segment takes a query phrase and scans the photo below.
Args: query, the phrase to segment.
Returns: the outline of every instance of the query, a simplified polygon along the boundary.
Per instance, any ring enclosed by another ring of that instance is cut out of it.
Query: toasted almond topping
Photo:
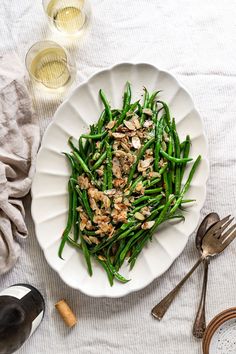
[[[153,114],[152,110],[148,108],[144,108],[142,111],[143,113],[149,116],[152,116]]]
[[[143,125],[145,128],[148,128],[152,126],[153,124],[154,123],[150,120],[146,120]]]
[[[126,179],[122,178],[118,178],[113,180],[113,184],[115,188],[123,188],[126,184]]]
[[[126,206],[130,206],[131,204],[128,198],[124,198],[124,203]]]
[[[168,141],[170,140],[168,135],[164,130],[163,138],[164,136],[164,141],[166,142],[170,142]]]
[[[93,218],[93,222],[97,224],[106,223],[110,222],[110,218],[108,216],[104,215],[102,217],[102,215],[100,216],[94,216]]]
[[[135,116],[133,116],[132,120],[135,125],[136,129],[140,129],[141,127],[139,120],[139,118],[136,114]]]
[[[122,176],[120,165],[120,163],[117,157],[114,157],[112,161],[112,171],[114,176],[118,178],[121,178]]]
[[[106,126],[107,129],[111,129],[115,126],[116,122],[117,121],[112,120],[114,121],[110,121]]]
[[[111,134],[113,135],[112,136],[116,139],[121,139],[125,137],[125,134],[123,133],[119,133],[115,132]]]
[[[125,143],[121,142],[121,145],[123,149],[127,152],[131,151],[130,150],[129,146]],[[113,145],[114,147],[114,144]]]
[[[79,185],[81,189],[88,189],[91,185],[89,181],[88,177],[87,177],[83,175],[82,175],[78,177],[77,180]]]
[[[89,244],[90,244],[91,246],[92,242],[89,238],[88,236],[84,235],[82,235],[83,239]]]
[[[134,136],[133,138],[132,136],[132,144],[135,149],[139,149],[141,146],[140,138],[138,136]]]
[[[100,255],[99,254],[98,259],[100,259],[102,261],[106,261],[106,258],[104,256]]]
[[[136,130],[135,124],[131,121],[128,121],[124,120],[124,124],[128,129],[132,131]]]
[[[93,198],[89,198],[90,205],[92,209],[92,210],[96,210],[98,207],[96,202]]]
[[[116,194],[116,189],[112,189],[104,191],[104,194],[108,196],[112,196]]]
[[[144,207],[139,211],[145,216],[149,216],[151,214],[150,209],[150,207],[146,206]]]
[[[158,164],[160,168],[164,167],[167,163],[166,161],[165,163],[163,159],[161,159]]]
[[[117,204],[121,203],[123,198],[121,197],[123,196],[119,196],[114,198],[114,203]]]
[[[97,237],[93,236],[89,236],[89,240],[93,243],[97,245],[100,243],[100,242]]]
[[[151,229],[155,223],[155,221],[147,221],[149,222],[144,222],[141,226],[142,229],[146,230],[147,229]]]
[[[134,215],[134,217],[138,220],[142,221],[145,220],[144,214],[143,216],[140,212],[136,212]]]
[[[122,157],[126,157],[126,152],[125,152],[122,150],[118,150],[115,152],[115,156],[119,158]]]
[[[138,165],[138,171],[140,171],[141,172],[146,170],[150,165],[153,161],[154,160],[153,157],[151,157],[149,158],[144,160],[140,160],[140,161]]]
[[[86,225],[86,229],[89,230],[93,230],[94,228],[91,221],[89,220],[88,220]]]
[[[139,183],[138,181],[137,187],[136,185],[135,191],[139,192],[143,189],[143,185],[141,180]]]
[[[152,178],[160,178],[161,177],[160,173],[153,171],[149,173],[149,177]]]

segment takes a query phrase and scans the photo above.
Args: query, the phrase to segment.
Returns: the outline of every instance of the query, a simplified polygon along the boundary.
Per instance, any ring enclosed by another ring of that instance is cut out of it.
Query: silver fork
[[[173,290],[166,296],[152,309],[151,313],[156,319],[161,320],[170,306],[177,294],[187,280],[193,273],[196,269],[203,261],[203,260],[217,255],[223,252],[230,243],[235,239],[236,235],[236,224],[235,224],[229,228],[228,227],[234,218],[230,219],[230,215],[217,222],[208,232],[207,232],[203,239],[202,244],[202,254],[196,263],[192,268]]]

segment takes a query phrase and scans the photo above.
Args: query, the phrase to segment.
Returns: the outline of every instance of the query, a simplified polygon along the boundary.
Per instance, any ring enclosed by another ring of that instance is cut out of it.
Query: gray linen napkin
[[[30,189],[35,167],[35,159],[39,144],[40,138],[40,134],[39,129],[36,123],[36,118],[32,110],[30,99],[29,95],[24,83],[24,71],[17,57],[14,53],[10,53],[3,56],[0,55],[0,274],[3,274],[12,268],[20,254],[20,246],[18,242],[21,239],[27,237],[27,230],[24,219],[24,207],[20,199],[28,193]]]

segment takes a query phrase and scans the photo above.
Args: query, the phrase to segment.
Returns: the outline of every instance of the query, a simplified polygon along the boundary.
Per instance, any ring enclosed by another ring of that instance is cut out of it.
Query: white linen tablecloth
[[[172,72],[189,90],[203,118],[209,142],[209,155],[211,167],[211,174],[208,183],[206,203],[202,211],[202,216],[211,211],[216,211],[222,216],[231,213],[235,216],[236,178],[236,5],[233,0],[161,0],[92,0],[93,20],[90,30],[86,35],[67,46],[76,59],[78,71],[77,84],[96,71],[121,61],[148,62]],[[150,310],[182,277],[185,272],[192,266],[198,255],[194,245],[194,234],[190,238],[187,247],[168,272],[145,289],[120,299],[100,299],[90,298],[67,287],[47,264],[37,242],[30,212],[30,196],[25,199],[27,225],[29,229],[29,238],[23,245],[20,260],[12,271],[0,278],[0,289],[18,282],[26,282],[34,285],[41,290],[45,297],[47,306],[46,316],[41,326],[28,342],[19,350],[19,354],[43,353],[122,354],[137,353],[160,354],[201,354],[201,342],[192,337],[191,330],[200,295],[202,275],[200,268],[189,281],[163,320],[159,322],[151,317]],[[55,39],[49,28],[42,9],[41,0],[2,0],[0,6],[0,54],[15,49],[23,62],[26,51],[34,42],[43,39]],[[235,273],[236,265],[236,246],[232,244],[225,254],[211,262],[207,302],[207,321],[222,310],[236,305],[235,295],[236,291]],[[61,99],[55,98],[50,100],[43,96],[39,98],[32,86],[31,92],[38,115],[39,125],[43,133]],[[72,330],[67,329],[55,311],[54,303],[62,298],[66,298],[71,305],[79,319],[78,325]],[[62,44],[66,44],[62,38],[57,39]]]

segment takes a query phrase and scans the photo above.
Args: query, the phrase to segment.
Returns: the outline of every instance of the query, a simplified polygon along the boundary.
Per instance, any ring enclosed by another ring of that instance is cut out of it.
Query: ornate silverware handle
[[[192,268],[186,275],[179,283],[167,296],[162,299],[160,303],[159,303],[152,309],[151,313],[156,319],[161,320],[170,306],[179,291],[187,280],[193,273],[199,265],[200,265],[204,258],[201,257]]]
[[[206,329],[205,309],[206,293],[207,289],[208,269],[208,261],[206,258],[204,261],[204,274],[203,281],[202,292],[200,301],[198,309],[193,327],[193,332],[192,330],[193,335],[197,338],[203,338],[204,333]]]

